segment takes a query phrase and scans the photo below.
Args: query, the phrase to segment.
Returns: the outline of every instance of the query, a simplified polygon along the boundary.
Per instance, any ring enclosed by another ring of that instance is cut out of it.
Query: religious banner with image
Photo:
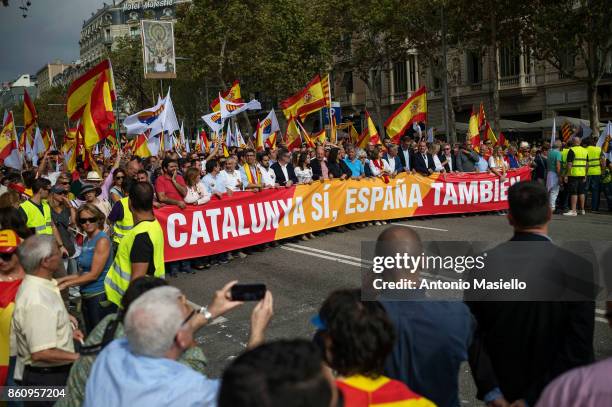
[[[176,66],[173,27],[173,22],[165,21],[141,20],[141,26],[143,53],[143,59],[144,75],[145,79],[172,79],[176,78]]]

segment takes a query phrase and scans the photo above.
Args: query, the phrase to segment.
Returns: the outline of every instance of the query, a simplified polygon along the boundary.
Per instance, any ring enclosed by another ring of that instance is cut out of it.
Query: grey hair
[[[21,265],[27,274],[31,274],[36,271],[44,259],[50,257],[53,253],[53,249],[57,247],[57,243],[53,235],[33,235],[25,240],[18,248],[17,252]]]
[[[164,286],[155,288],[143,294],[134,301],[130,306],[124,320],[125,332],[131,351],[137,354],[152,357],[161,358],[171,348],[175,337],[182,325],[183,315],[179,302],[181,291],[175,287]]]

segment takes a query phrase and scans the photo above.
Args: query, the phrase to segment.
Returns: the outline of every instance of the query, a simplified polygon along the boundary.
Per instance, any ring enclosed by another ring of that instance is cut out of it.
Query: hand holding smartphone
[[[234,284],[231,288],[231,297],[232,301],[259,301],[264,298],[267,289],[265,284]]]

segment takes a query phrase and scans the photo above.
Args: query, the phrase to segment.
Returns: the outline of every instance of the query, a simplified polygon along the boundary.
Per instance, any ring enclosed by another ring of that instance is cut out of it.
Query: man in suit
[[[456,158],[453,152],[450,144],[444,144],[439,154],[439,159],[444,168],[446,172],[458,172]]]
[[[398,152],[398,156],[400,160],[402,168],[407,172],[410,172],[413,168],[411,145],[410,144],[411,140],[410,136],[404,135],[401,139],[400,147]]]
[[[428,153],[427,148],[426,142],[422,141],[418,143],[418,153],[414,155],[413,160],[413,169],[422,175],[427,176],[431,174],[435,171],[435,167],[432,155]]]
[[[313,174],[313,180],[321,180],[328,179],[329,175],[326,160],[325,151],[324,146],[320,145],[316,147],[315,154],[315,158],[311,160],[311,163],[310,163]]]
[[[286,149],[281,149],[278,153],[277,158],[277,162],[271,165],[276,177],[276,182],[281,186],[290,186],[298,183],[297,177],[294,171],[294,167],[290,162],[290,152]]]
[[[394,176],[403,171],[404,169],[401,160],[398,155],[398,146],[394,144],[390,144],[387,153],[383,156],[383,160],[386,161],[388,167],[391,171],[391,175]]]
[[[466,290],[465,299],[478,325],[474,338],[475,345],[470,349],[469,361],[478,390],[478,397],[488,403],[488,399],[502,397],[511,402],[525,402],[531,406],[535,405],[544,387],[556,377],[573,368],[590,363],[594,359],[593,340],[595,309],[594,268],[589,261],[552,243],[547,234],[551,215],[547,191],[543,185],[528,181],[514,184],[508,191],[509,214],[507,219],[515,231],[512,239],[487,252],[486,269],[478,271],[467,277],[484,278],[489,282],[514,278],[526,283],[525,290]],[[496,395],[490,394],[492,388],[500,389]]]

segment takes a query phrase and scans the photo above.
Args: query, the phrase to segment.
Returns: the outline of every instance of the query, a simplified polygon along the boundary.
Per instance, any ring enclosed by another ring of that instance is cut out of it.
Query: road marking
[[[394,222],[390,223],[393,225],[394,225],[412,228],[424,229],[438,231],[444,232],[448,232],[450,230],[445,229],[429,227],[413,225],[409,224],[405,224]]]
[[[287,243],[280,246],[280,248],[286,250],[315,257],[321,258],[332,261],[363,268],[369,268],[372,262],[360,259],[356,257],[305,246],[291,243]],[[597,316],[596,315],[595,320],[607,324],[608,319]],[[596,308],[596,313],[605,316],[606,310]],[[452,279],[441,276],[435,276],[438,278],[448,281],[453,281]],[[421,274],[429,277],[433,277],[430,273],[422,272]]]
[[[299,250],[295,248],[291,247],[286,247],[288,246],[282,244],[281,249],[290,251],[311,256],[317,257],[333,261],[341,263],[355,266],[363,268],[369,268],[369,266],[361,264],[361,260],[359,263],[352,261],[347,260],[318,253],[304,250]]]

